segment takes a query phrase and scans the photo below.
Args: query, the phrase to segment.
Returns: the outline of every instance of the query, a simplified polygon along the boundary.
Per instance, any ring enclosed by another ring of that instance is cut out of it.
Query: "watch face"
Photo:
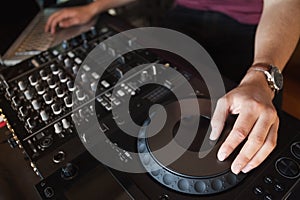
[[[283,85],[283,77],[281,73],[278,68],[274,67],[272,69],[272,74],[274,79],[274,83],[278,90],[282,89]]]

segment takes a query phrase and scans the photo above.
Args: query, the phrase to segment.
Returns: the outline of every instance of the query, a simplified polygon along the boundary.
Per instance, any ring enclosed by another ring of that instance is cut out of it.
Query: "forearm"
[[[254,63],[260,63],[260,62],[273,64],[277,66],[282,70],[286,64],[294,50],[300,35],[300,0],[265,0],[263,12],[256,33],[255,42],[255,46]]]
[[[133,0],[95,0],[95,1],[89,4],[88,6],[90,6],[91,10],[95,15],[107,10],[111,8],[115,8],[126,4],[135,1]]]

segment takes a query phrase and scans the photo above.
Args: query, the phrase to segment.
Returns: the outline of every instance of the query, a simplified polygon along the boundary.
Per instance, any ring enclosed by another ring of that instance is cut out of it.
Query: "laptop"
[[[56,12],[59,8],[43,8],[41,4],[36,0],[2,0],[0,4],[2,11],[0,15],[0,61],[3,65],[10,66],[14,65],[26,59],[62,42],[83,32],[86,31],[95,24],[95,20],[82,26],[70,27],[70,28],[58,30],[56,34],[54,35],[44,32],[44,28],[48,18],[52,13]],[[3,14],[4,9],[8,14]]]

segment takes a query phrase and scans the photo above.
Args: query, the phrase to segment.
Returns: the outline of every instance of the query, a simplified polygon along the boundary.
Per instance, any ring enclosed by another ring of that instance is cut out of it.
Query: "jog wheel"
[[[159,113],[151,113],[149,119],[145,121],[144,126],[140,131],[137,145],[140,159],[143,166],[153,178],[161,184],[176,191],[188,194],[195,194],[200,195],[215,194],[229,189],[235,186],[244,179],[246,175],[242,173],[238,175],[233,174],[230,169],[231,164],[241,147],[241,144],[232,155],[222,162],[218,161],[217,154],[219,148],[229,133],[234,122],[234,117],[228,118],[221,136],[217,141],[213,141],[209,140],[210,127],[211,107],[210,100],[206,99],[197,99],[199,105],[200,117],[195,109],[191,109],[192,99],[185,99],[179,102],[174,102],[165,106],[165,110],[167,115],[167,119],[165,125],[159,132],[152,136],[147,126]],[[177,144],[173,147],[174,153],[181,152],[174,161],[170,162],[167,155],[162,152],[165,147],[172,143]],[[197,133],[193,135],[190,127],[198,125]],[[181,133],[178,133],[179,128]]]

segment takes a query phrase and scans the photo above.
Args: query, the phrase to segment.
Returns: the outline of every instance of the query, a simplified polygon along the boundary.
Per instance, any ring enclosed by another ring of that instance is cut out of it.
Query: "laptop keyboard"
[[[44,51],[50,47],[54,40],[54,36],[50,33],[46,32],[44,32],[44,27],[47,21],[47,16],[43,16],[34,26],[32,29],[32,30],[25,39],[17,50],[16,54],[19,55],[25,54],[31,52],[34,54],[34,52],[38,53],[40,51]]]

